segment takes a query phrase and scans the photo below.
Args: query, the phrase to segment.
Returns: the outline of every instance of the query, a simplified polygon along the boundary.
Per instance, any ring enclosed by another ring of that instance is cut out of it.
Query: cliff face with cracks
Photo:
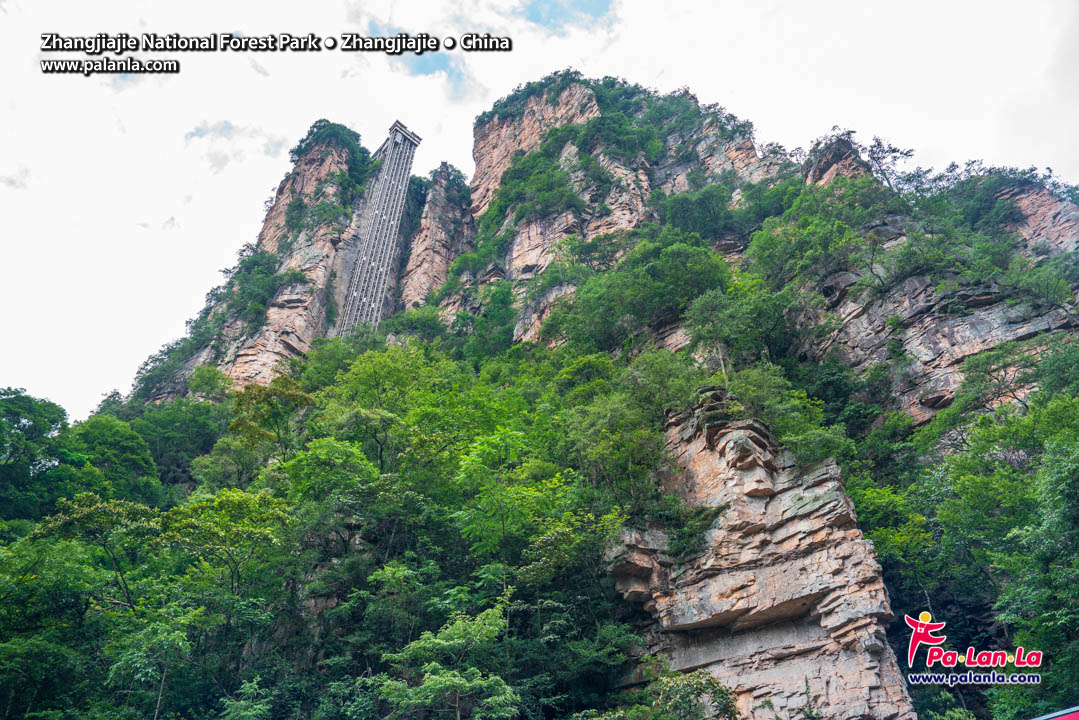
[[[477,217],[487,209],[504,173],[519,153],[528,153],[538,148],[548,130],[566,124],[585,121],[600,114],[593,91],[580,84],[572,84],[561,92],[553,104],[541,94],[529,99],[519,117],[503,119],[496,117],[476,127],[474,131],[473,155],[476,165],[471,181],[472,213]]]
[[[308,149],[278,186],[254,248],[278,255],[280,262],[275,272],[299,271],[307,280],[279,287],[266,306],[265,321],[253,331],[242,317],[230,316],[215,343],[201,349],[186,363],[187,371],[208,363],[224,371],[239,388],[251,382],[266,384],[281,372],[281,362],[303,355],[315,339],[326,335],[333,329],[336,311],[343,307],[349,279],[356,265],[357,243],[353,241],[359,232],[365,199],[362,195],[335,218],[308,218],[297,227],[288,225],[289,207],[300,200],[306,208],[334,204],[340,197],[339,179],[349,173],[349,150],[338,142],[327,142]],[[422,210],[411,197],[406,202],[397,242],[398,254],[408,243],[415,218]],[[387,314],[395,305],[398,256],[390,258],[394,281],[388,291]],[[440,224],[451,227],[451,221],[431,214],[429,229]],[[443,199],[438,211],[450,212]]]
[[[335,263],[338,248],[348,228],[343,222],[334,221],[303,229],[296,235],[287,227],[286,214],[290,203],[299,198],[309,206],[337,192],[337,186],[331,179],[336,173],[347,172],[349,154],[337,144],[314,149],[303,156],[279,186],[258,237],[257,248],[283,256],[279,270],[296,269],[305,275],[309,282],[280,288],[266,308],[266,323],[253,334],[247,333],[242,319],[232,318],[226,326],[218,356],[207,347],[189,363],[192,367],[212,362],[222,369],[239,387],[251,382],[267,383],[277,374],[279,361],[299,356],[309,348],[312,340],[326,333],[326,289],[337,270]]]
[[[628,601],[640,603],[653,620],[642,629],[651,653],[666,653],[674,670],[706,669],[735,692],[739,709],[745,718],[794,717],[800,710],[817,711],[827,718],[908,720],[915,717],[896,659],[884,635],[892,614],[873,547],[858,530],[853,507],[844,492],[838,467],[831,461],[801,468],[788,453],[781,452],[766,428],[756,423],[722,421],[723,392],[714,388],[694,415],[669,420],[666,446],[679,465],[668,473],[665,485],[692,505],[722,509],[705,534],[702,552],[688,559],[670,557],[665,527],[623,531],[621,542],[608,550],[609,567],[618,589]]]
[[[477,277],[466,276],[465,287],[474,287],[496,279],[527,280],[541,274],[555,259],[557,245],[571,235],[587,240],[617,231],[631,229],[655,218],[648,204],[654,189],[670,194],[690,190],[692,172],[714,177],[730,172],[742,181],[757,182],[775,175],[783,159],[761,153],[748,132],[731,126],[732,118],[719,108],[701,107],[702,121],[690,130],[672,132],[660,138],[666,149],[661,160],[651,163],[641,155],[627,162],[601,145],[590,150],[591,156],[611,180],[606,190],[598,188],[580,168],[581,149],[569,141],[559,150],[558,165],[568,173],[575,192],[584,202],[584,210],[562,212],[513,222],[507,217],[499,231],[513,230],[514,236],[503,258]],[[594,91],[584,83],[571,83],[556,96],[534,95],[516,115],[504,119],[496,116],[476,127],[473,153],[477,168],[471,182],[472,212],[476,218],[488,209],[503,175],[515,159],[540,147],[548,130],[566,125],[584,123],[602,114]],[[513,339],[520,341],[537,340],[539,327],[550,310],[552,300],[575,290],[566,284],[548,292],[535,302],[523,306]],[[470,305],[468,299],[456,294],[443,300],[447,316]],[[684,92],[684,98],[698,108],[696,99]]]
[[[475,232],[467,194],[457,187],[449,165],[443,162],[433,177],[417,232],[412,241],[407,264],[401,279],[401,305],[405,310],[423,304],[430,293],[438,289],[447,279],[450,264],[461,253],[471,249]]]
[[[929,420],[940,410],[950,405],[962,380],[961,364],[968,358],[1007,342],[1027,340],[1042,333],[1076,329],[1079,321],[1067,308],[1016,300],[993,282],[942,292],[938,283],[923,275],[907,278],[879,296],[851,292],[860,275],[846,270],[826,278],[820,289],[827,302],[826,310],[840,320],[837,330],[809,352],[817,358],[832,354],[860,374],[874,365],[891,361],[890,341],[898,340],[903,352],[902,375],[892,387],[900,408],[920,424]],[[1006,229],[1017,235],[1020,255],[1035,263],[1079,248],[1079,207],[1055,196],[1043,186],[1019,182],[1000,191],[998,197],[1013,201],[1023,219]],[[824,182],[839,175],[862,171],[849,154],[837,154],[832,165],[818,163],[810,168],[809,181]],[[900,217],[894,223],[874,229],[891,247],[906,241]]]

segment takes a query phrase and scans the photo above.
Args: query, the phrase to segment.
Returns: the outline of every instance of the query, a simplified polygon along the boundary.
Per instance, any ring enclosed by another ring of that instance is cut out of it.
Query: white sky
[[[805,147],[836,124],[916,149],[918,164],[939,166],[976,157],[993,164],[1050,166],[1065,180],[1079,183],[1079,4],[1065,0],[939,2],[736,2],[592,0],[582,5],[538,0],[467,0],[446,4],[383,1],[291,3],[192,1],[166,3],[0,0],[0,259],[5,305],[0,339],[0,386],[16,386],[63,404],[75,419],[83,418],[113,387],[126,392],[140,363],[163,344],[180,336],[242,244],[256,239],[266,199],[289,168],[286,151],[321,116],[354,127],[373,150],[397,117],[422,137],[413,172],[421,175],[445,159],[471,173],[472,118],[517,85],[570,65],[589,76],[615,75],[667,92],[686,85],[704,102],[717,102],[756,124],[758,141]],[[136,53],[181,60],[179,75],[134,78],[42,75],[39,33],[79,35],[154,32],[199,35],[234,31],[245,35],[366,32],[371,24],[446,37],[472,31],[510,36],[515,46],[511,53],[449,53],[413,64],[374,53]]]

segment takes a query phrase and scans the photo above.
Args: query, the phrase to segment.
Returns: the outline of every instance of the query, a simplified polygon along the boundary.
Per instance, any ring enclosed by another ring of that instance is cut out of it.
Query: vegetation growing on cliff
[[[182,376],[186,363],[199,352],[209,349],[211,357],[215,357],[219,344],[223,342],[223,330],[230,320],[242,321],[244,332],[250,334],[264,324],[269,303],[280,288],[291,285],[305,285],[309,280],[300,270],[288,269],[278,273],[282,257],[247,244],[241,251],[237,264],[224,272],[226,283],[208,292],[205,306],[198,316],[188,322],[186,336],[166,345],[145,361],[138,371],[132,397],[140,401],[146,401],[165,393],[182,392]]]
[[[524,86],[496,104],[490,115],[477,118],[477,125],[496,117],[506,119],[519,116],[530,99],[542,93],[553,104],[569,84],[579,84],[590,89],[602,113],[581,123],[563,125],[547,130],[538,150],[516,157],[503,175],[487,210],[477,219],[475,250],[457,257],[450,269],[448,282],[435,294],[436,301],[459,289],[461,273],[477,275],[492,265],[499,266],[514,236],[516,224],[535,218],[549,218],[564,212],[604,214],[604,201],[615,184],[612,176],[596,158],[600,154],[629,163],[641,159],[653,164],[662,161],[669,153],[668,139],[679,140],[676,149],[687,157],[696,155],[685,142],[688,134],[701,126],[707,114],[719,125],[719,137],[752,136],[752,126],[717,107],[701,107],[687,91],[662,96],[612,77],[597,81],[583,79],[578,72],[565,71]],[[751,215],[760,215],[778,202],[783,190],[770,191],[771,183],[764,183],[754,190],[750,202],[754,209],[741,213],[744,233],[752,227]],[[698,202],[698,208],[708,205],[719,212],[718,201]],[[586,194],[600,199],[594,208],[585,199]],[[572,163],[564,159],[567,150],[577,157]],[[579,173],[584,181],[574,182],[573,173]]]
[[[83,716],[120,717],[161,713],[192,717],[262,706],[268,717],[350,718],[395,709],[444,708],[446,687],[459,687],[473,715],[481,705],[508,716],[561,717],[582,709],[607,707],[627,653],[637,646],[600,559],[604,542],[625,519],[654,516],[676,521],[681,507],[659,491],[651,476],[662,459],[662,409],[689,403],[701,376],[681,356],[647,352],[626,365],[600,356],[519,346],[497,351],[442,332],[436,340],[389,348],[376,336],[321,341],[286,377],[222,397],[219,376],[199,377],[208,400],[186,399],[149,406],[117,404],[59,436],[86,437],[90,424],[101,425],[102,439],[86,445],[90,466],[72,478],[55,505],[34,510],[22,525],[9,520],[2,567],[4,583],[23,577],[0,627],[7,667],[24,666],[24,675],[2,675],[34,695],[38,710],[74,708]],[[189,496],[154,473],[159,432],[185,416],[175,442],[212,449],[186,467],[197,486]],[[40,406],[42,416],[32,440],[63,421],[59,409],[11,392],[27,413]],[[145,473],[171,490],[149,500],[128,489],[126,478]],[[138,448],[128,460],[95,464],[103,445]],[[192,424],[201,402],[214,410],[207,437]],[[48,468],[27,456],[24,471],[46,483]],[[26,573],[44,561],[48,575]]]
[[[280,241],[276,253],[248,243],[241,249],[235,266],[224,271],[225,283],[207,293],[205,306],[196,317],[188,321],[185,337],[166,345],[145,361],[138,371],[132,396],[138,402],[164,395],[183,392],[183,375],[189,371],[188,364],[198,353],[207,353],[209,361],[217,362],[223,349],[225,328],[232,322],[240,322],[239,335],[250,336],[265,324],[267,308],[280,288],[307,284],[309,280],[302,271],[293,268],[279,270],[292,248],[296,233],[347,218],[365,190],[365,185],[379,166],[361,144],[359,134],[343,125],[322,119],[315,122],[304,137],[290,151],[290,158],[295,164],[312,152],[326,152],[327,148],[340,147],[347,153],[347,168],[322,179],[309,199],[312,203],[299,196],[292,198],[285,209],[284,223],[291,236]],[[419,222],[428,182],[414,176],[410,180],[401,232],[406,236],[413,235]],[[328,309],[328,317],[337,311]]]
[[[362,196],[367,182],[377,169],[377,165],[371,158],[371,154],[361,143],[360,135],[346,126],[323,119],[319,119],[313,124],[304,137],[289,152],[290,161],[296,163],[314,149],[330,147],[337,145],[347,152],[347,169],[333,177],[339,189],[338,203],[347,208]]]

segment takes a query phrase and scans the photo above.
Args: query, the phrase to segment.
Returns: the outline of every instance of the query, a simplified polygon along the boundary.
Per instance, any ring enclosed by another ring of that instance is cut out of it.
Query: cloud
[[[212,123],[204,121],[184,134],[185,144],[194,141],[205,141],[210,146],[204,155],[215,172],[220,172],[233,161],[243,159],[246,150],[258,146],[265,156],[277,158],[288,143],[284,136],[270,133],[260,128],[239,126],[227,120],[221,120]]]
[[[447,84],[447,98],[452,101],[464,100],[472,91],[475,81],[471,74],[461,53],[443,50],[419,53],[409,52],[386,56],[390,63],[403,68],[409,74],[415,76],[436,76]],[[367,23],[367,36],[393,37],[403,33],[415,36],[426,30],[427,26],[417,27],[410,31],[403,27],[379,22],[371,18]],[[430,34],[437,35],[436,28],[430,27]],[[446,27],[439,23],[438,28]]]
[[[560,31],[570,25],[587,25],[595,23],[611,11],[611,0],[528,0],[522,9],[523,16],[529,21],[552,31]]]
[[[22,190],[26,190],[29,186],[28,182],[30,177],[30,170],[24,167],[20,167],[15,173],[10,175],[0,176],[0,185],[13,189]]]
[[[243,155],[241,151],[237,151],[233,154],[218,150],[211,150],[206,155],[211,167],[216,172],[222,171],[234,158],[241,159]]]
[[[251,130],[238,128],[226,119],[212,124],[204,122],[184,135],[185,140],[204,138],[208,137],[225,138],[231,138],[239,134],[250,134],[255,131]]]

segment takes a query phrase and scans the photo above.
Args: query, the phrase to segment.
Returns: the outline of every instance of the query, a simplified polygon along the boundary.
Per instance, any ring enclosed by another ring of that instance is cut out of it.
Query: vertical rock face
[[[1023,184],[1007,188],[999,194],[1001,198],[1012,200],[1025,217],[1014,229],[1023,239],[1028,255],[1044,254],[1051,257],[1079,249],[1079,207],[1057,197],[1046,188],[1036,184]]]
[[[818,150],[806,163],[803,169],[803,173],[807,184],[818,185],[826,185],[836,178],[842,176],[851,177],[865,174],[869,172],[868,165],[861,158],[850,140],[840,136]]]
[[[230,318],[214,346],[205,348],[188,362],[190,368],[213,362],[240,387],[252,382],[267,384],[281,371],[281,362],[301,355],[307,351],[315,338],[326,335],[331,330],[333,309],[344,309],[345,294],[359,258],[360,245],[351,241],[361,233],[367,198],[358,200],[339,217],[311,224],[298,231],[287,226],[286,218],[290,204],[299,199],[308,207],[335,203],[339,196],[338,178],[348,175],[350,152],[337,142],[329,142],[312,148],[303,155],[279,186],[258,238],[256,248],[282,257],[277,273],[297,269],[308,281],[279,288],[267,306],[265,323],[252,333],[240,318]],[[406,200],[400,230],[394,229],[396,241],[380,261],[388,268],[389,282],[382,290],[387,298],[395,297],[399,253],[409,227],[415,227],[408,219],[410,213],[418,213],[420,208],[411,208]],[[400,181],[407,185],[407,171],[402,171]],[[384,313],[392,308],[392,303],[383,303]],[[377,175],[368,185],[374,185]]]
[[[600,114],[593,91],[581,84],[574,83],[565,88],[553,104],[541,93],[528,100],[520,117],[502,119],[497,117],[475,128],[473,154],[476,166],[471,185],[473,215],[477,217],[486,210],[504,172],[508,169],[517,153],[528,153],[538,148],[546,131],[562,125],[581,122]]]
[[[410,254],[401,281],[401,305],[405,310],[424,304],[428,295],[446,281],[450,264],[458,255],[471,249],[475,232],[467,193],[455,192],[458,188],[451,188],[452,170],[444,161],[435,174],[428,192],[418,231],[412,241]]]
[[[593,158],[611,176],[611,189],[600,197],[578,166],[580,150],[568,142],[559,158],[560,166],[570,174],[575,189],[585,202],[586,210],[521,221],[504,262],[507,279],[527,279],[543,271],[554,258],[555,245],[571,234],[587,239],[622,230],[631,229],[652,218],[649,201],[653,188],[669,194],[691,190],[689,178],[693,170],[714,176],[731,171],[742,181],[759,182],[775,175],[783,161],[778,157],[761,157],[751,137],[728,128],[730,118],[720,108],[704,107],[701,125],[685,135],[675,133],[663,139],[669,149],[664,159],[652,166],[643,156],[627,162],[607,154],[601,146],[592,151]],[[529,152],[539,146],[546,131],[556,126],[585,122],[599,113],[589,88],[572,83],[554,105],[540,97],[532,99],[522,117],[478,127],[474,152],[478,168],[472,184],[474,214],[484,211],[497,187],[497,182],[517,152]]]
[[[559,166],[569,174],[574,189],[583,201],[584,208],[514,221],[506,217],[501,230],[515,233],[496,275],[509,280],[528,280],[543,272],[554,260],[558,244],[572,234],[585,239],[634,228],[655,217],[648,203],[653,189],[672,194],[689,190],[693,173],[714,177],[731,171],[743,181],[759,182],[777,174],[784,158],[759,154],[748,130],[719,107],[701,107],[701,122],[688,130],[672,132],[661,140],[667,147],[663,159],[651,164],[641,155],[625,160],[601,146],[592,148],[590,154],[611,180],[601,191],[581,168],[581,150],[570,141],[560,150]],[[540,93],[528,99],[519,113],[494,118],[476,127],[473,154],[477,167],[471,183],[473,215],[477,217],[489,208],[502,176],[516,158],[539,148],[549,130],[560,126],[585,123],[602,114],[593,90],[582,82],[572,82],[555,97]],[[564,290],[524,308],[515,332],[515,340],[533,340],[552,299],[572,290]],[[443,306],[459,309],[466,303],[459,296],[444,299]],[[742,241],[736,238],[734,251],[741,247]],[[697,105],[696,99],[686,93],[685,98]]]
[[[500,231],[513,230],[513,237],[498,268],[491,268],[480,278],[467,278],[466,287],[482,285],[485,279],[528,280],[544,272],[555,258],[558,244],[571,235],[587,239],[634,228],[655,218],[649,205],[652,190],[675,193],[691,190],[691,173],[715,176],[730,171],[743,181],[758,182],[776,175],[784,159],[760,154],[747,130],[739,130],[721,107],[701,107],[703,116],[700,124],[687,132],[675,132],[662,139],[668,149],[663,159],[651,165],[642,155],[627,161],[596,146],[590,155],[610,178],[610,186],[600,192],[579,165],[582,151],[570,141],[562,148],[558,160],[584,205],[584,209],[528,218],[515,223],[507,217]],[[515,158],[539,148],[548,130],[570,124],[583,123],[602,114],[592,89],[585,84],[573,82],[556,97],[540,93],[530,98],[519,113],[503,118],[496,117],[476,127],[473,154],[477,167],[471,183],[473,216],[477,217],[488,208],[504,174]],[[570,287],[561,287],[523,308],[513,339],[520,341],[534,340],[553,300],[574,290]],[[468,304],[462,297],[454,296],[442,300],[448,316]],[[422,275],[411,261],[407,275]],[[733,252],[741,247],[741,240],[735,238]],[[450,252],[447,261],[451,262],[459,252]],[[415,292],[410,292],[410,303],[415,301]],[[697,105],[695,97],[685,96]]]
[[[285,255],[280,270],[297,269],[308,278],[308,283],[280,288],[268,306],[266,323],[252,336],[244,337],[242,320],[233,320],[225,329],[225,351],[218,364],[239,387],[251,382],[267,383],[276,375],[279,361],[300,355],[308,349],[312,340],[325,333],[325,289],[330,280],[337,248],[345,228],[344,223],[332,222],[303,230],[289,244],[290,234],[285,222],[286,209],[295,198],[303,199],[307,205],[314,205],[322,196],[331,197],[338,189],[332,178],[336,173],[348,171],[348,154],[343,148],[332,144],[309,151],[281,183],[258,238],[258,249]],[[195,364],[203,364],[209,357],[195,357]]]
[[[668,553],[668,536],[663,528],[627,531],[608,557],[618,589],[628,601],[640,602],[654,620],[644,631],[651,652],[667,653],[673,669],[687,671],[704,667],[736,693],[739,710],[747,718],[793,717],[800,708],[815,709],[827,718],[913,720],[915,716],[895,656],[886,641],[884,628],[893,619],[874,549],[857,528],[853,507],[843,490],[838,467],[830,460],[805,469],[780,450],[766,428],[754,422],[729,422],[715,419],[724,401],[717,389],[693,416],[671,420],[667,431],[668,448],[680,466],[666,478],[668,487],[692,505],[722,509],[704,537],[704,549],[692,559],[675,559]],[[758,707],[767,700],[773,707]]]

